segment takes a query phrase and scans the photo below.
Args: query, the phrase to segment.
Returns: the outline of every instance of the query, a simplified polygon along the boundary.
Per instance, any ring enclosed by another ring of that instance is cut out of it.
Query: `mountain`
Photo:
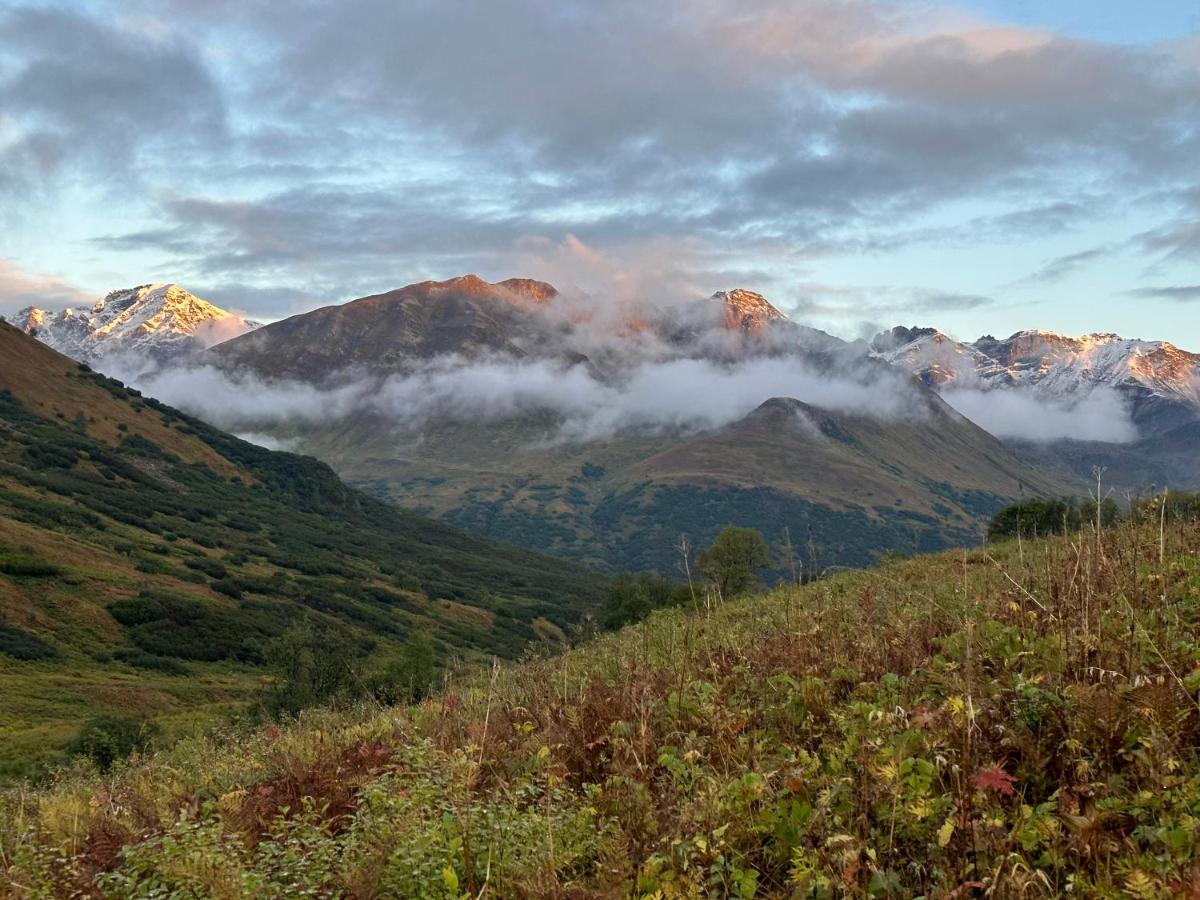
[[[862,564],[887,549],[933,549],[977,541],[984,518],[1024,492],[1059,492],[1063,482],[1038,474],[995,439],[947,407],[934,392],[851,345],[791,321],[759,294],[739,289],[670,303],[616,307],[565,296],[540,281],[513,280],[491,284],[466,275],[446,282],[427,282],[294,317],[215,347],[206,355],[242,394],[329,388],[322,415],[246,417],[229,426],[266,435],[329,462],[343,477],[375,494],[473,531],[606,568],[675,570],[680,532],[702,545],[728,522],[760,528],[776,543],[787,533],[817,550],[807,565]]]
[[[1200,354],[1187,352],[1166,341],[1146,341],[1099,333],[1076,337],[1045,331],[1021,331],[1002,341],[987,335],[972,343],[958,341],[933,328],[897,327],[876,337],[871,345],[874,356],[907,370],[938,391],[961,389],[984,391],[1007,390],[1066,407],[1098,390],[1114,392],[1137,433],[1133,440],[1121,443],[1070,438],[1046,441],[1011,439],[1007,442],[1030,464],[1066,479],[1090,479],[1096,469],[1103,469],[1105,479],[1116,489],[1143,490],[1166,485],[1189,487],[1200,485],[1200,457],[1191,449],[1200,424]]]
[[[880,358],[905,368],[935,388],[960,387],[987,390],[999,388],[1033,389],[1040,397],[1069,399],[1097,387],[1114,388],[1127,402],[1133,420],[1145,437],[1200,419],[1200,354],[1189,353],[1168,342],[1127,339],[1114,334],[1092,334],[1074,337],[1047,331],[1021,331],[1001,341],[989,335],[972,343],[960,342],[932,328],[896,328],[877,337],[872,346]]]
[[[116,374],[116,370],[133,373],[152,367],[175,363],[207,347],[256,328],[258,324],[200,299],[176,284],[154,284],[112,291],[90,308],[68,308],[55,313],[29,306],[18,314],[16,326],[67,356]]]
[[[328,306],[272,324],[262,331],[218,345],[210,354],[226,367],[246,367],[266,376],[318,380],[350,370],[380,374],[410,370],[415,362],[451,353],[470,355],[501,353],[520,358],[537,352],[551,337],[555,325],[530,312],[551,301],[558,293],[551,285],[527,279],[511,279],[494,285],[471,274],[444,282],[428,281],[334,306]]]
[[[706,340],[710,356],[735,349],[739,341],[748,340],[766,347],[806,340],[812,345],[834,340],[825,334],[794,324],[758,294],[743,290],[716,293],[706,301],[669,305],[647,305],[614,310],[576,298],[563,298],[554,286],[533,279],[514,278],[491,284],[473,274],[442,281],[427,281],[294,316],[214,347],[207,356],[225,369],[249,369],[262,376],[320,382],[351,373],[381,375],[412,372],[423,361],[454,355],[469,359],[492,355],[518,360],[546,359],[569,363],[586,362],[601,369],[624,366],[631,351],[662,355],[679,355],[679,349]]]
[[[0,776],[52,760],[85,720],[101,712],[149,714],[171,729],[243,706],[263,690],[265,646],[304,618],[386,659],[415,631],[428,631],[444,661],[518,655],[532,642],[560,641],[564,630],[597,604],[605,580],[574,565],[489,541],[365,496],[343,484],[325,464],[248,444],[92,371],[5,324],[0,324],[0,683]]]

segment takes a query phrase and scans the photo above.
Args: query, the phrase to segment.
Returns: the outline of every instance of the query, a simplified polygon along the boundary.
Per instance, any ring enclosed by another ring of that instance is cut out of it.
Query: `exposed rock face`
[[[786,320],[787,317],[766,300],[761,294],[743,289],[736,289],[729,291],[720,291],[713,295],[712,299],[724,303],[724,324],[727,329],[748,333],[757,331],[767,326],[770,322]]]

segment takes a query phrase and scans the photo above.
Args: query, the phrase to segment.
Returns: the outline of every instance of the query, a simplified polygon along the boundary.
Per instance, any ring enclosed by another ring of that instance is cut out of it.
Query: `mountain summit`
[[[122,367],[145,367],[177,361],[198,351],[256,328],[257,324],[195,296],[177,284],[149,284],[126,289],[112,291],[89,308],[70,308],[54,313],[31,306],[18,313],[17,327],[65,355],[92,364],[116,363]]]
[[[786,316],[776,308],[759,293],[743,289],[735,289],[730,291],[720,291],[714,294],[711,299],[724,304],[724,324],[727,329],[748,333],[760,330],[771,322],[787,320]]]
[[[1200,417],[1200,354],[1187,352],[1168,342],[1131,339],[1107,332],[1073,336],[1042,330],[1022,330],[1002,340],[986,335],[972,343],[958,341],[933,328],[897,328],[877,336],[871,345],[876,356],[909,370],[932,388],[955,387],[988,390],[998,388],[1029,388],[1048,399],[1072,398],[1098,387],[1112,388],[1127,400],[1135,423],[1146,432],[1161,431]]]

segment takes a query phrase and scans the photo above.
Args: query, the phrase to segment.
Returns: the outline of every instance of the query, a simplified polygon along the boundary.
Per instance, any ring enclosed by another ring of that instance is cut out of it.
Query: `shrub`
[[[691,594],[687,585],[677,583],[652,573],[620,573],[613,581],[606,596],[600,623],[606,628],[615,629],[640,621],[656,609],[684,605],[690,602]]]
[[[18,628],[0,622],[0,652],[15,659],[25,661],[55,659],[60,655],[55,648],[37,636]]]
[[[265,656],[267,663],[275,673],[276,681],[265,699],[266,708],[274,714],[295,714],[304,709],[343,698],[356,686],[361,684],[359,665],[353,643],[344,632],[326,627],[317,627],[310,621],[302,621],[266,646]]]
[[[402,648],[400,656],[368,679],[368,690],[378,701],[389,704],[400,704],[418,702],[430,693],[439,669],[437,652],[431,635],[424,628],[411,633]]]
[[[158,728],[146,717],[105,714],[91,719],[85,724],[76,738],[68,747],[69,753],[89,757],[101,771],[107,771],[114,763],[127,757],[134,751],[145,749],[158,734]]]
[[[24,577],[37,578],[58,576],[62,570],[57,566],[32,554],[26,553],[8,553],[0,555],[0,573],[15,577]]]
[[[1064,498],[1054,499],[1032,499],[1008,506],[996,513],[989,524],[988,539],[993,540],[1016,537],[1032,538],[1066,533],[1079,530],[1095,523],[1097,516],[1096,502],[1091,499],[1080,501]],[[1102,529],[1111,527],[1120,521],[1120,511],[1115,502],[1106,498],[1100,504],[1100,520]]]

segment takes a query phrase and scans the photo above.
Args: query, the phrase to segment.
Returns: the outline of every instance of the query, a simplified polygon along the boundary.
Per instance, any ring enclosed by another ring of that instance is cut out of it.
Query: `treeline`
[[[1085,529],[1106,529],[1122,523],[1143,524],[1158,522],[1169,523],[1200,520],[1200,493],[1181,491],[1169,491],[1152,497],[1131,499],[1125,510],[1110,497],[1098,502],[1092,498],[1082,500],[1071,498],[1031,499],[1005,507],[992,518],[988,530],[988,540],[993,541],[1020,537],[1027,539],[1075,532]]]

